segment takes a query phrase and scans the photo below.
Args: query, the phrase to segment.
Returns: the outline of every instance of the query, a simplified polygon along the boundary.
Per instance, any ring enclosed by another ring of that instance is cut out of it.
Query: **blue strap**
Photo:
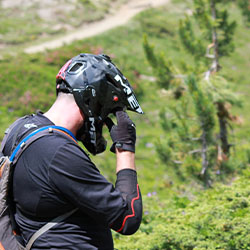
[[[65,128],[60,126],[50,125],[52,126],[46,126],[38,129],[34,131],[24,138],[17,146],[10,157],[10,161],[12,162],[14,160],[15,156],[20,149],[22,144],[24,143],[31,138],[31,137],[40,132],[50,128],[54,129],[58,129],[62,131],[67,133],[68,134],[76,141],[77,141],[77,140],[72,132]]]

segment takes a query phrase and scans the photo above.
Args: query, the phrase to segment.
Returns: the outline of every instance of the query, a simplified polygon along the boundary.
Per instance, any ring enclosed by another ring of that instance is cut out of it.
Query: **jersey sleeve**
[[[120,171],[119,171],[117,175],[117,179],[115,187],[121,192],[123,198],[127,203],[127,208],[125,212],[111,225],[111,228],[119,233],[129,235],[135,233],[138,229],[140,225],[142,217],[142,200],[140,191],[139,186],[137,180],[137,175],[136,171],[129,169],[125,169]]]
[[[55,191],[61,194],[72,203],[72,206],[78,207],[83,213],[88,215],[96,221],[112,228],[122,234],[132,234],[139,226],[141,218],[141,197],[135,171],[120,171],[117,176],[117,181],[115,187],[102,176],[99,171],[82,149],[72,143],[68,143],[68,144],[61,146],[57,151],[49,167],[49,180],[51,185]]]

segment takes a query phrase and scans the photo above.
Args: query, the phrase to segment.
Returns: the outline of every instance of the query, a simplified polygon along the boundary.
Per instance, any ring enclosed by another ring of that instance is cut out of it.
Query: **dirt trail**
[[[99,34],[110,29],[124,24],[131,18],[143,10],[152,7],[156,7],[167,4],[171,0],[137,0],[135,1],[131,1],[117,10],[117,12],[110,16],[100,21],[94,22],[90,24],[84,25],[80,28],[76,30],[71,33],[68,33],[62,37],[37,45],[32,46],[25,49],[24,48],[24,52],[29,54],[34,53],[45,51],[47,49],[54,49],[62,46],[66,44],[69,44],[76,40],[80,40],[86,38]]]

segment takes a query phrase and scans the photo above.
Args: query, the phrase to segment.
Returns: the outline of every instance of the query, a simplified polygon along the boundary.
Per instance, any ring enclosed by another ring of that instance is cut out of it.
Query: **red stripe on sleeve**
[[[137,197],[133,198],[131,202],[132,214],[126,216],[123,221],[122,226],[119,230],[116,231],[119,232],[123,230],[121,229],[123,229],[128,218],[134,217],[135,216],[134,205],[134,201],[139,199],[139,186],[137,183]]]

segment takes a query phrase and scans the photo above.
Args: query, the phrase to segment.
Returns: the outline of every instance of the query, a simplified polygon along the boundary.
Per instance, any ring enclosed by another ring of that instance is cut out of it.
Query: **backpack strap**
[[[74,209],[66,213],[55,218],[51,221],[46,224],[32,235],[32,236],[29,240],[26,246],[26,250],[30,250],[30,249],[37,238],[41,236],[44,233],[56,225],[60,222],[64,221],[65,219],[69,217],[75,212],[79,209],[77,208]]]
[[[15,165],[21,155],[28,146],[38,139],[44,136],[52,133],[56,131],[60,132],[69,137],[77,144],[77,140],[71,131],[63,127],[57,126],[52,126],[54,125],[50,126],[42,127],[32,132],[23,139],[21,141],[14,150],[9,159],[11,160],[12,166]],[[32,235],[27,244],[25,249],[30,250],[30,249],[37,238],[50,229],[70,216],[79,209],[77,208],[76,208],[72,210],[55,218],[51,221],[46,224],[35,233]]]
[[[63,127],[51,125],[52,126],[47,126],[37,129],[31,133],[23,139],[21,141],[14,150],[10,157],[10,162],[11,160],[12,164],[15,164],[21,155],[28,146],[36,140],[42,137],[51,133],[53,133],[53,131],[58,131],[68,136],[76,143],[77,143],[77,139],[75,137],[72,132],[67,129]]]
[[[1,144],[1,147],[0,152],[2,152],[3,153],[5,145],[9,137],[11,131],[15,128],[17,129],[17,131],[14,136],[12,142],[12,146],[11,150],[12,150],[16,142],[16,140],[21,128],[27,121],[26,119],[30,116],[29,115],[22,117],[17,120],[5,130],[5,135]]]

